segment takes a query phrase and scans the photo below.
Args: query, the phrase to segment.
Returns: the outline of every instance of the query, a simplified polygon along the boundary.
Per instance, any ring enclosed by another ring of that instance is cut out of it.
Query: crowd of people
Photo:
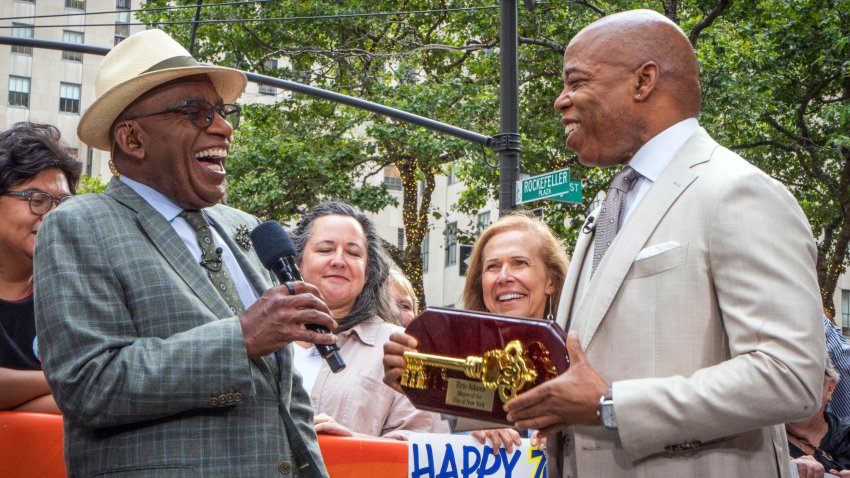
[[[69,476],[327,476],[316,434],[404,439],[412,432],[449,433],[456,419],[413,407],[399,382],[405,370],[404,352],[418,349],[417,339],[403,331],[421,310],[416,292],[383,249],[374,224],[364,213],[343,202],[327,202],[310,209],[290,231],[303,281],[279,283],[259,261],[248,234],[260,219],[223,204],[226,158],[242,109],[233,103],[245,90],[246,76],[237,70],[201,64],[162,30],[149,30],[129,36],[106,56],[96,76],[96,99],[79,121],[78,136],[89,145],[111,152],[114,177],[104,193],[74,196],[82,165],[68,155],[56,127],[21,122],[0,135],[0,274],[0,409],[63,413]],[[569,260],[564,246],[542,220],[522,213],[505,214],[482,232],[472,251],[460,304],[468,310],[557,322],[566,332],[570,369],[504,404],[513,426],[474,431],[474,438],[510,450],[529,429],[533,443],[547,452],[550,477],[715,476],[785,476],[793,465],[801,477],[850,474],[850,345],[821,309],[811,228],[796,201],[782,185],[712,139],[699,125],[700,89],[696,57],[688,39],[676,25],[656,12],[638,10],[605,16],[576,34],[564,52],[562,92],[554,103],[567,135],[566,144],[584,166],[619,169],[601,206],[589,216]],[[347,364],[342,372],[332,372],[315,345],[337,345]]]

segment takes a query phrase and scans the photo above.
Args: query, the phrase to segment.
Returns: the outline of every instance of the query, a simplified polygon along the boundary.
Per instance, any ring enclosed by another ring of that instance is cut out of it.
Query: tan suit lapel
[[[588,220],[585,224],[579,234],[573,254],[570,258],[570,262],[559,302],[556,321],[563,330],[567,331],[570,325],[568,318],[575,304],[575,296],[578,289],[578,282],[581,276],[581,272],[583,264],[588,248],[592,244],[592,240],[594,236],[595,229],[591,229],[588,233],[584,232],[588,225]],[[596,208],[588,217],[596,218],[599,208]]]
[[[578,330],[583,348],[587,347],[618,293],[624,279],[637,255],[647,244],[649,238],[674,202],[698,176],[691,168],[695,165],[707,161],[717,145],[701,128],[689,139],[647,192],[615,238],[589,284],[584,297],[578,305],[570,325],[572,329]]]
[[[208,278],[204,274],[200,266],[182,240],[176,233],[169,223],[140,196],[128,186],[114,179],[105,193],[133,211],[137,214],[136,218],[139,225],[154,246],[200,300],[219,318],[231,316],[231,312]]]

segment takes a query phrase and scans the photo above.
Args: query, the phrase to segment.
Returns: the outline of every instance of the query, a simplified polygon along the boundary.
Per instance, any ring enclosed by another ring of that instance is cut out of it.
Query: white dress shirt
[[[143,198],[147,203],[167,220],[195,258],[199,268],[202,257],[202,251],[197,241],[197,235],[195,231],[186,220],[178,215],[184,210],[161,193],[146,185],[121,175],[120,181],[127,185]],[[257,300],[258,296],[243,272],[232,252],[214,227],[210,227],[215,244],[222,249],[222,255],[225,263],[232,276],[236,288],[243,305],[246,310]]]
[[[626,208],[623,219],[623,225],[636,206],[684,144],[700,127],[696,118],[688,118],[666,129],[651,139],[640,148],[628,164],[631,167],[641,175],[626,196]]]

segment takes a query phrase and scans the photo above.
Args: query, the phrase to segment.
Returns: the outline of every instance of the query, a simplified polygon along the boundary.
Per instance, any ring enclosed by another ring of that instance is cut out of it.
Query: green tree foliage
[[[97,194],[104,192],[107,188],[108,184],[98,177],[82,175],[77,186],[76,194],[92,193]]]
[[[593,197],[609,183],[612,173],[583,167],[563,146],[564,135],[551,105],[561,88],[560,71],[563,47],[578,30],[604,14],[635,8],[655,8],[679,24],[694,44],[701,64],[705,106],[700,121],[712,135],[788,185],[803,205],[818,238],[820,283],[829,308],[837,274],[844,270],[850,233],[850,142],[848,138],[850,69],[848,49],[850,0],[665,0],[661,2],[552,0],[530,11],[519,8],[520,130],[522,137],[522,170],[533,174],[569,167],[584,184],[584,205],[546,203],[546,221],[572,245]],[[317,0],[308,2],[265,2],[203,9],[201,20],[279,18],[275,21],[201,24],[194,54],[204,60],[323,87],[426,116],[487,135],[499,133],[499,13],[492,0],[390,1]],[[473,215],[498,194],[498,157],[480,146],[369,114],[302,96],[293,96],[277,105],[248,107],[229,163],[230,203],[264,217],[289,220],[323,199],[342,199],[374,212],[395,201],[384,188],[365,181],[386,166],[396,167],[402,177],[405,250],[388,247],[422,296],[420,251],[424,232],[446,213],[430,206],[435,176],[452,168],[468,187],[454,208]],[[191,20],[194,9],[150,12],[140,15],[149,22]],[[326,16],[386,12],[462,9],[457,11],[336,18]],[[187,25],[167,25],[163,27],[188,46],[192,29]],[[148,0],[145,8],[196,4],[195,0]],[[268,69],[268,59],[285,58],[276,69]]]
[[[845,271],[850,238],[850,88],[850,3],[846,0],[747,0],[737,4],[706,35],[698,49],[703,70],[704,108],[702,122],[719,140],[788,186],[803,208],[812,226],[818,249],[817,269],[824,307],[833,312],[833,296],[838,276]]]

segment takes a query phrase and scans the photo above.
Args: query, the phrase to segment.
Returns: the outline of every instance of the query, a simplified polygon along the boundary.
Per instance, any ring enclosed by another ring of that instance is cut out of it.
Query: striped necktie
[[[625,166],[613,179],[607,194],[602,203],[595,235],[592,268],[593,275],[611,243],[622,225],[625,211],[625,200],[627,194],[641,175],[629,166]]]
[[[202,251],[202,259],[199,264],[204,267],[208,277],[233,314],[239,317],[245,311],[244,306],[240,298],[229,270],[223,260],[221,247],[217,247],[213,239],[211,228],[201,211],[193,211],[185,210],[180,214],[190,225],[195,230],[198,243]]]

